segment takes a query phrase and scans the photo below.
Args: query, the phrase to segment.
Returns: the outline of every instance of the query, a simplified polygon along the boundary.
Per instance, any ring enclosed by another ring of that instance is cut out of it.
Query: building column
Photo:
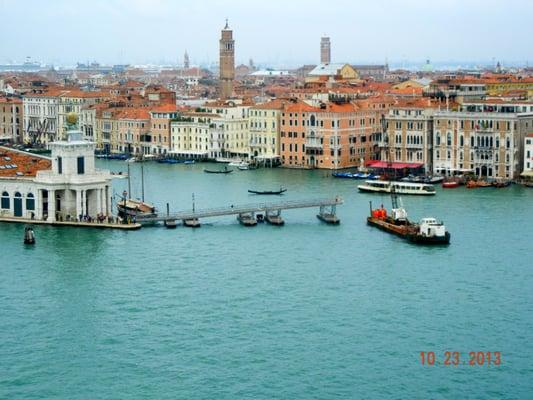
[[[82,210],[81,205],[82,201],[81,197],[81,192],[80,190],[76,190],[76,219],[79,219],[82,214]]]
[[[100,214],[101,212],[101,189],[95,189],[96,193],[96,214]]]
[[[82,204],[81,202],[82,214],[83,216],[87,215],[86,200],[86,190],[81,190]]]
[[[42,202],[43,196],[42,194],[43,190],[41,189],[37,189],[35,195],[35,218],[38,220],[42,220],[43,212],[43,206]]]
[[[55,222],[56,220],[56,191],[54,190],[48,190],[48,221]]]
[[[105,187],[106,209],[106,214],[107,216],[111,216],[112,211],[111,208],[111,200],[109,190],[109,186],[106,185]]]

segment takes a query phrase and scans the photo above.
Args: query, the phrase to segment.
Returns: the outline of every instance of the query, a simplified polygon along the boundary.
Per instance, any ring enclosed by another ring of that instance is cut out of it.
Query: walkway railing
[[[143,218],[143,221],[152,221],[183,220],[199,219],[209,217],[233,215],[262,212],[266,213],[270,211],[292,209],[318,207],[334,206],[343,204],[343,199],[339,196],[333,198],[329,198],[305,200],[296,200],[277,202],[272,202],[256,203],[240,205],[232,205],[228,207],[208,208],[206,209],[181,211],[176,213],[162,214],[155,217],[149,217]]]

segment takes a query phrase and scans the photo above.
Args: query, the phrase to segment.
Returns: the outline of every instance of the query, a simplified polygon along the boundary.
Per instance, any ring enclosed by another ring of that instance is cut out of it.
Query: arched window
[[[437,132],[436,139],[436,145],[439,146],[440,144],[440,133]]]
[[[451,133],[448,132],[447,137],[447,146],[451,146],[452,144],[452,137]]]
[[[35,201],[34,196],[32,193],[28,193],[26,199],[26,209],[31,211],[35,210]]]
[[[460,146],[463,147],[464,145],[464,138],[462,134],[460,137]]]
[[[9,193],[5,191],[3,193],[2,191],[1,202],[1,208],[4,209],[10,209],[10,204]]]
[[[310,124],[311,126],[315,126],[315,116],[313,115],[311,115],[310,120]]]

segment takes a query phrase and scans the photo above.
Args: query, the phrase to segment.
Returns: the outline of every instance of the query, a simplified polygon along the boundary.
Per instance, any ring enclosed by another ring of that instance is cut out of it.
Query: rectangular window
[[[78,157],[77,160],[77,173],[80,174],[84,174],[85,170],[84,159],[84,157]]]
[[[58,170],[58,174],[62,174],[62,157],[57,157],[57,164]]]

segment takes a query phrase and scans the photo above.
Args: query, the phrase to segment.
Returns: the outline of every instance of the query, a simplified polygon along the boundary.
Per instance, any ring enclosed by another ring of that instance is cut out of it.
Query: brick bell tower
[[[226,18],[226,24],[224,28],[221,32],[220,47],[220,63],[219,61],[220,71],[219,83],[220,87],[219,93],[221,99],[226,99],[231,97],[233,92],[233,82],[235,74],[234,49],[234,42],[232,34],[233,33],[228,24],[228,20]]]

